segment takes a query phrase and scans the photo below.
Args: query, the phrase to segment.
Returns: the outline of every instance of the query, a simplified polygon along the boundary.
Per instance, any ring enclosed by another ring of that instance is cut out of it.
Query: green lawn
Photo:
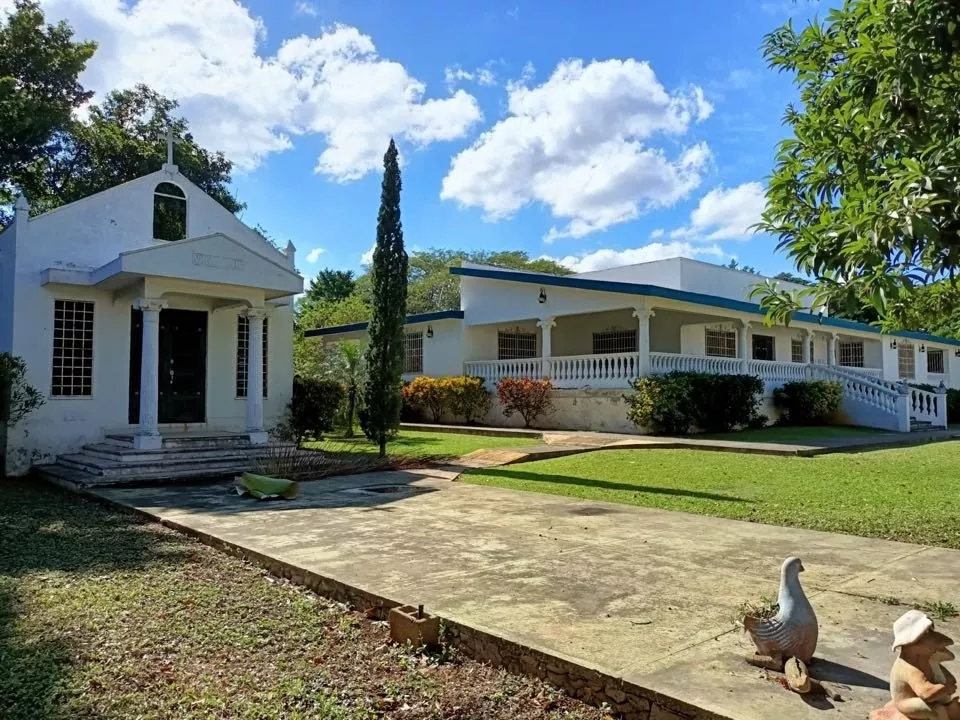
[[[0,716],[5,720],[73,720],[77,718],[193,720],[231,718],[255,720],[365,720],[374,718],[488,720],[599,720],[605,713],[567,698],[540,682],[512,676],[456,655],[444,658],[390,645],[385,624],[370,622],[364,615],[266,575],[263,571],[154,523],[108,509],[40,483],[0,482]]]
[[[415,457],[429,457],[433,456],[458,457],[480,449],[491,449],[523,446],[543,443],[540,439],[523,437],[505,437],[436,432],[402,430],[395,439],[388,444],[388,454]],[[331,435],[328,439],[321,442],[306,443],[305,447],[330,451],[377,452],[378,448],[364,437],[361,433],[349,440],[339,435]]]
[[[463,478],[467,482],[759,522],[960,548],[960,441],[858,453],[825,455],[812,458],[780,457],[706,451],[653,449],[602,451],[517,465],[469,471]]]
[[[694,435],[695,438],[748,441],[755,442],[810,444],[816,444],[816,441],[828,438],[854,438],[888,432],[883,430],[865,427],[839,425],[829,426],[787,426],[775,425],[759,429],[748,429],[740,431],[725,433]]]

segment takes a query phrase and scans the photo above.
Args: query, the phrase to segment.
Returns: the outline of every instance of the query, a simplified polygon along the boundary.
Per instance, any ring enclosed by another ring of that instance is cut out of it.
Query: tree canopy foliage
[[[89,100],[92,94],[81,86],[77,78],[96,49],[96,43],[74,41],[72,29],[64,22],[48,26],[38,3],[31,0],[16,0],[12,11],[5,21],[0,17],[0,184],[5,184],[34,160],[56,134],[70,124],[72,112]]]
[[[960,115],[957,111],[960,83],[960,8],[953,0],[845,0],[840,8],[830,10],[824,22],[815,21],[799,32],[788,22],[765,37],[764,53],[770,67],[792,74],[800,91],[801,106],[788,106],[784,119],[793,136],[780,143],[767,194],[768,205],[759,228],[778,236],[780,248],[818,284],[811,293],[825,301],[844,296],[853,304],[870,305],[887,326],[900,324],[910,305],[909,295],[930,282],[955,276],[960,256]],[[764,300],[772,319],[786,319],[799,305],[794,295],[769,291]]]

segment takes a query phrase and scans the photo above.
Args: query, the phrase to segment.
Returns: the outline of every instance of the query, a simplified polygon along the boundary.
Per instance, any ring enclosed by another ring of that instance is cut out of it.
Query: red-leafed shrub
[[[535,380],[528,378],[503,378],[497,384],[497,395],[506,417],[510,417],[515,412],[523,416],[525,427],[529,427],[536,418],[554,411],[550,394],[553,388],[552,384],[549,379]]]

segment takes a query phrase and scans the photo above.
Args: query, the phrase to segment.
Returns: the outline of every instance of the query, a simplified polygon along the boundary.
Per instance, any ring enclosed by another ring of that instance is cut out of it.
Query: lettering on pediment
[[[192,252],[192,262],[196,266],[234,271],[243,271],[245,266],[245,261],[240,258],[196,252]]]

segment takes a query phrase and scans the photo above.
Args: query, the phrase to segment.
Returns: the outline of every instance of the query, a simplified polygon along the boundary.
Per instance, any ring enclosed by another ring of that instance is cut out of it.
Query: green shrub
[[[324,433],[333,429],[335,418],[344,398],[344,389],[337,381],[330,379],[306,378],[298,376],[294,378],[292,398],[288,408],[288,417],[285,430],[299,443],[307,438],[322,439]]]
[[[659,432],[671,434],[685,434],[689,432],[694,421],[691,394],[691,383],[687,373],[674,372],[663,375],[655,375],[638,379],[633,383],[634,394],[626,398],[628,405],[627,416],[634,424]]]
[[[5,352],[0,354],[0,479],[6,478],[6,461],[8,437],[9,430],[44,403],[41,392],[26,382],[26,364],[22,358]]]
[[[629,419],[636,424],[662,433],[685,434],[695,428],[708,432],[726,432],[738,427],[749,426],[759,420],[758,409],[759,400],[764,384],[759,378],[748,375],[719,375],[685,372],[673,372],[639,379],[633,385],[635,393],[627,398]]]
[[[491,393],[486,389],[483,378],[470,376],[457,376],[444,379],[447,385],[449,405],[449,412],[458,417],[462,417],[465,423],[470,424],[480,421],[488,412],[492,403]]]
[[[828,415],[837,411],[840,407],[842,396],[842,385],[837,382],[818,380],[789,382],[774,391],[773,401],[775,406],[781,413],[781,421],[785,424],[801,425],[822,424],[826,421]]]

